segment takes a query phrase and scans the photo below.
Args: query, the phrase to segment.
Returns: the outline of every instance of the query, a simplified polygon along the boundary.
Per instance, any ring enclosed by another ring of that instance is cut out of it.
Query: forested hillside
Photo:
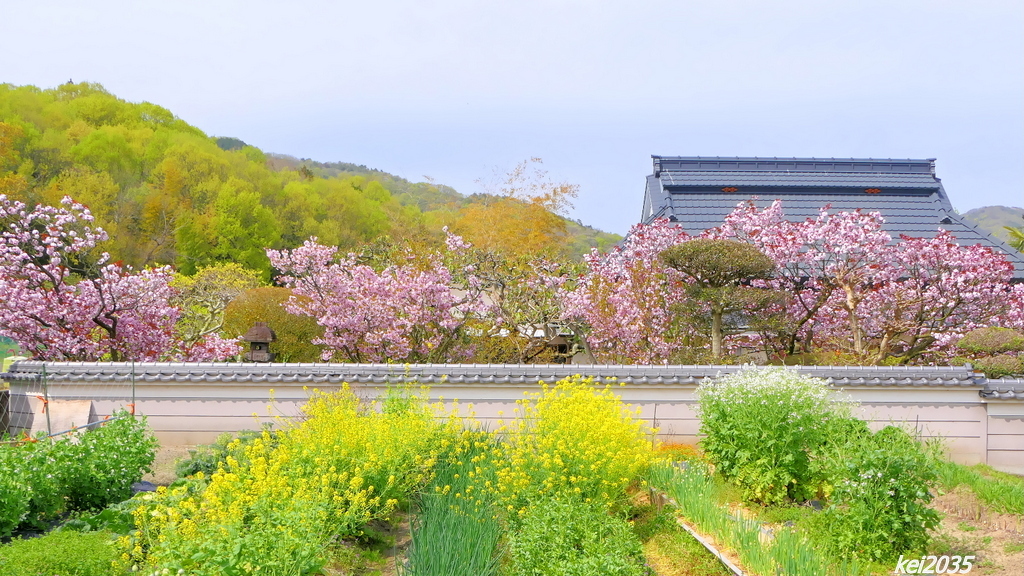
[[[1011,239],[1010,231],[1005,227],[1018,228],[1024,227],[1024,208],[1001,206],[987,206],[981,208],[977,208],[964,213],[964,218],[996,237],[1006,241]]]
[[[115,259],[139,268],[154,264],[172,264],[186,274],[213,263],[235,261],[269,276],[270,267],[265,248],[294,248],[310,237],[345,250],[354,250],[371,243],[429,247],[441,245],[446,225],[474,241],[518,251],[522,246],[554,256],[576,258],[593,246],[607,247],[619,237],[579,225],[551,212],[565,206],[541,194],[510,192],[465,197],[449,187],[408,181],[375,169],[344,163],[322,163],[266,153],[234,137],[213,138],[156,104],[124,102],[95,83],[68,84],[51,89],[0,84],[0,193],[29,204],[57,204],[65,194],[88,206],[110,238],[104,247]],[[478,227],[474,221],[483,216],[502,219],[503,226]],[[576,189],[561,188],[563,201]],[[521,239],[533,235],[533,243]]]

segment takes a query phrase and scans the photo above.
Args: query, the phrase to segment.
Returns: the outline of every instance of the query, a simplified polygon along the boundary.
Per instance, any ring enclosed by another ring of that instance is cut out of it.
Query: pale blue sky
[[[1024,206],[1024,2],[1016,1],[813,1],[617,2],[550,1],[478,2],[442,0],[348,2],[174,1],[0,1],[0,82],[51,87],[70,79],[98,82],[123,99],[158,103],[212,135],[238,137],[267,151],[364,164],[419,181],[428,176],[468,194],[479,190],[475,181],[532,156],[542,157],[552,177],[581,185],[574,218],[622,234],[638,219],[651,155],[702,155],[938,158],[937,171],[959,211],[992,204]]]

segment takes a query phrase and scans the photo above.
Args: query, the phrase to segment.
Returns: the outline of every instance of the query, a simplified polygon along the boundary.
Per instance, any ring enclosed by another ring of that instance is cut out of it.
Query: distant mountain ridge
[[[1006,226],[1017,228],[1024,226],[1024,208],[1001,206],[987,206],[970,210],[962,215],[965,220],[1003,241],[1008,241],[1009,235]]]
[[[426,183],[414,183],[403,178],[381,170],[358,164],[343,162],[321,162],[278,153],[266,153],[268,167],[274,170],[301,170],[304,166],[314,176],[324,178],[343,176],[363,176],[371,180],[379,181],[404,205],[415,205],[422,211],[436,210],[443,207],[456,209],[468,203],[467,197],[447,185]]]

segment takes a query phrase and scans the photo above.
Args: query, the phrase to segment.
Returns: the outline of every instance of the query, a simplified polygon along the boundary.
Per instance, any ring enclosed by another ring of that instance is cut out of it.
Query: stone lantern
[[[554,363],[568,363],[571,346],[569,341],[563,336],[559,334],[547,341],[547,344],[555,353]]]
[[[244,360],[252,362],[269,362],[273,361],[275,355],[269,351],[269,347],[270,343],[276,340],[276,335],[266,322],[257,322],[252,326],[241,339],[250,343],[250,351],[244,355]]]

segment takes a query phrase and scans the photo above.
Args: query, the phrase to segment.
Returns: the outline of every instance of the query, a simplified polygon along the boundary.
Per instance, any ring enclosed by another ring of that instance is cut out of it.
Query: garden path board
[[[30,432],[33,437],[40,433],[47,434],[55,434],[72,430],[77,427],[88,425],[99,420],[91,400],[51,400],[44,404],[42,400],[36,400],[36,409]]]

